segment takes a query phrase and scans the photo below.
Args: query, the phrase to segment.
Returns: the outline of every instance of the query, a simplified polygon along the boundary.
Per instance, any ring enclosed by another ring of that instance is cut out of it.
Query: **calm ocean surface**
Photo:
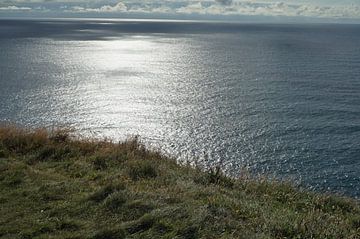
[[[14,122],[24,126],[71,126],[81,134],[96,137],[109,137],[115,140],[121,140],[133,135],[140,135],[143,143],[184,160],[196,159],[206,166],[216,165],[220,160],[229,174],[234,175],[245,169],[255,174],[262,173],[280,178],[289,178],[313,189],[339,192],[360,198],[360,25],[277,25],[139,21],[73,20],[60,21],[0,20],[0,122]]]

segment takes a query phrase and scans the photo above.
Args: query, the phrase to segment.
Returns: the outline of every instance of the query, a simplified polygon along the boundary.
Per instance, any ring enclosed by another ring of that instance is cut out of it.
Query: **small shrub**
[[[157,169],[150,163],[152,162],[145,161],[140,161],[142,162],[137,162],[130,165],[128,170],[128,174],[132,180],[137,180],[141,179],[154,178],[158,176]]]

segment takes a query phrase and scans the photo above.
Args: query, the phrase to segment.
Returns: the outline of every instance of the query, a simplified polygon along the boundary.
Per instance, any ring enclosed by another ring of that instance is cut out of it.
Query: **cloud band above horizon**
[[[9,14],[13,13],[30,12],[40,15],[43,13],[63,14],[81,14],[85,16],[88,14],[101,14],[105,16],[110,13],[115,14],[134,14],[157,15],[161,14],[172,15],[192,15],[215,16],[264,16],[287,17],[296,17],[356,19],[360,20],[360,5],[351,0],[345,1],[341,3],[330,0],[307,1],[305,0],[301,1],[285,0],[280,2],[271,0],[204,0],[200,1],[192,0],[167,0],[163,1],[155,0],[146,0],[142,1],[136,0],[125,0],[121,1],[113,0],[93,0],[91,1],[77,0],[6,0],[0,4],[0,14],[5,12]]]

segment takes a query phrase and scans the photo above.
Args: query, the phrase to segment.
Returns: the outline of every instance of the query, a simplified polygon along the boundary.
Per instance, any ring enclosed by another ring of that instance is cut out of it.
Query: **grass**
[[[13,127],[1,127],[0,135],[0,238],[178,238],[353,238],[360,238],[360,208],[357,201],[333,195],[310,192],[294,188],[291,184],[245,178],[233,179],[226,177],[218,167],[206,172],[188,166],[181,166],[173,159],[168,158],[157,152],[147,150],[135,139],[120,143],[73,138],[68,131],[26,130]]]

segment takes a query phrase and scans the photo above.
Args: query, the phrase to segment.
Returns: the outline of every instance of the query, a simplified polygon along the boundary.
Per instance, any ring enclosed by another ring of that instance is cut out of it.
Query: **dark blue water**
[[[230,175],[239,175],[243,170],[293,180],[313,189],[343,193],[356,197],[360,197],[360,25],[285,25],[179,22],[88,20],[22,20],[1,20],[0,25],[0,121],[17,123],[26,126],[69,126],[75,128],[79,134],[96,137],[109,137],[117,141],[133,135],[140,135],[142,140],[150,147],[155,147],[182,160],[196,160],[205,166],[217,165],[219,161]]]

